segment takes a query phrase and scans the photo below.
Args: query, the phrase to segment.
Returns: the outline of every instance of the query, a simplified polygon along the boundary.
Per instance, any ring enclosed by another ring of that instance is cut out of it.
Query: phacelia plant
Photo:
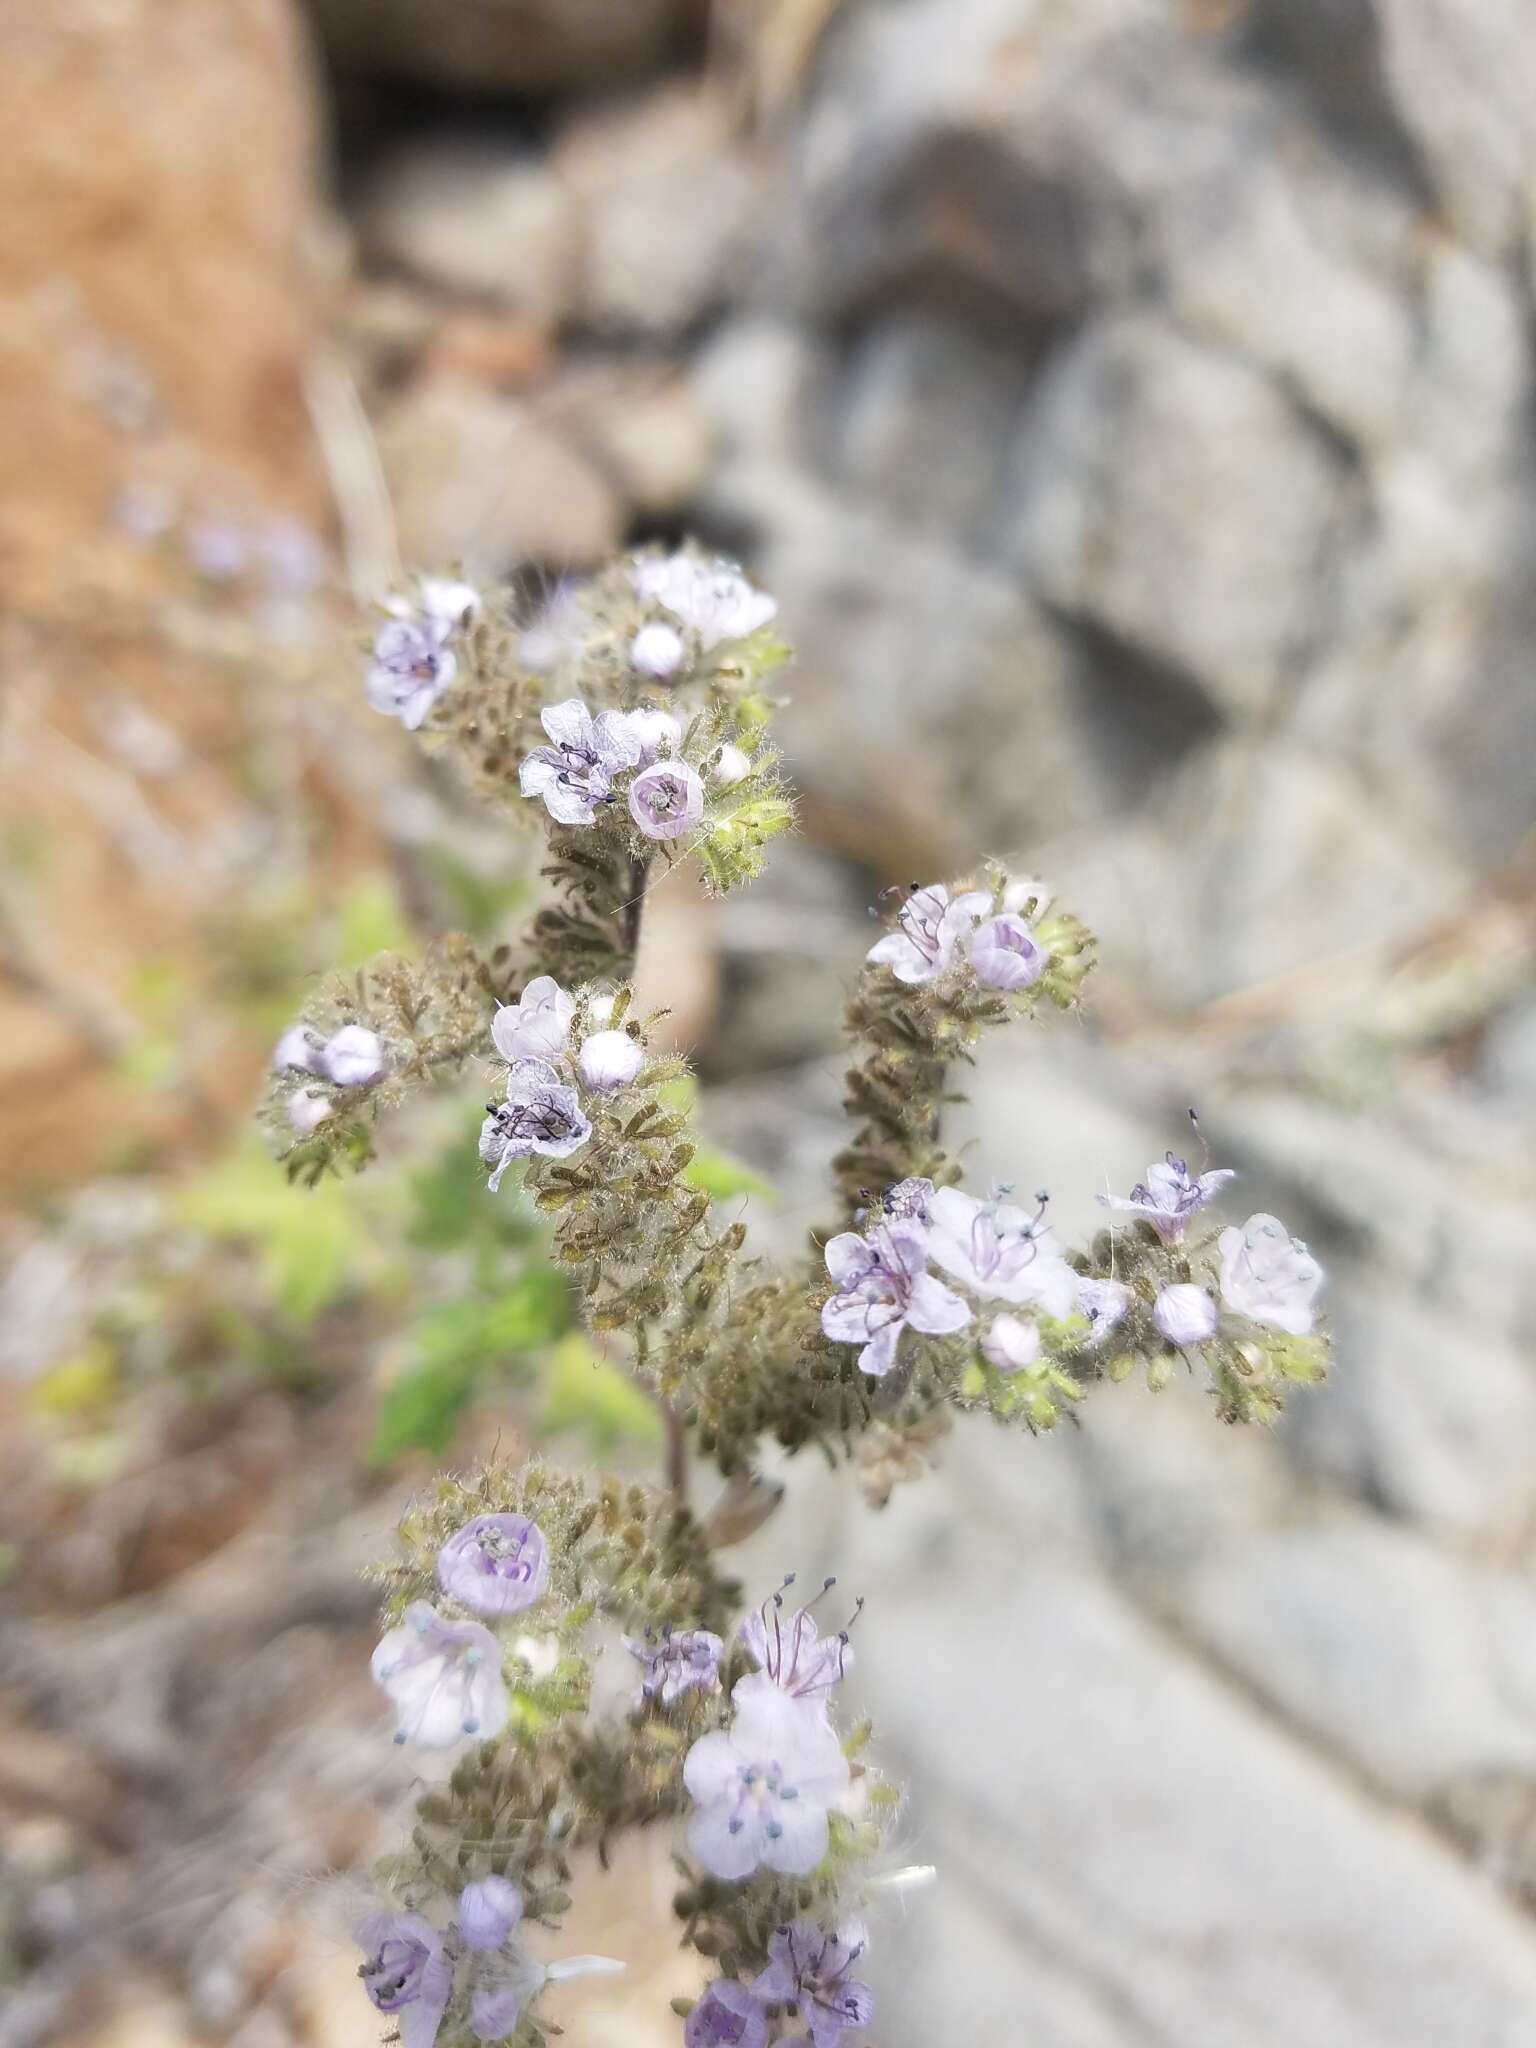
[[[511,1171],[546,1218],[585,1324],[667,1412],[670,1484],[655,1490],[531,1464],[442,1479],[404,1518],[372,1673],[394,1707],[398,1743],[455,1753],[450,1776],[421,1797],[409,1845],[377,1872],[382,1902],[359,1930],[362,1987],[405,2048],[503,2042],[536,2048],[553,2029],[540,2004],[548,1982],[616,1966],[590,1956],[535,1962],[528,1931],[559,1929],[577,1852],[634,1829],[665,1829],[677,1855],[679,1931],[714,1974],[682,2014],[685,2048],[847,2043],[873,2016],[860,1967],[899,1797],[839,1708],[854,1645],[832,1581],[803,1603],[787,1585],[745,1598],[717,1558],[746,1515],[696,1519],[685,1497],[689,1458],[715,1464],[738,1502],[775,1498],[756,1478],[766,1443],[852,1461],[872,1502],[931,1459],[956,1408],[1044,1432],[1103,1383],[1140,1376],[1156,1391],[1181,1364],[1205,1374],[1223,1421],[1271,1421],[1289,1385],[1323,1377],[1316,1260],[1271,1216],[1216,1230],[1207,1210],[1232,1176],[1168,1153],[1110,1212],[1088,1248],[1058,1242],[1045,1196],[965,1187],[941,1115],[984,1032],[1079,1002],[1094,942],[1044,884],[994,865],[957,881],[913,884],[869,954],[847,1009],[849,1142],[832,1166],[841,1225],[789,1269],[767,1270],[687,1171],[694,1154],[681,1061],[664,1050],[632,987],[647,890],[671,864],[692,859],[716,893],[749,884],[794,813],[770,736],[774,681],[787,659],[771,601],[730,564],[690,551],[635,556],[557,595],[529,628],[510,599],[431,579],[390,601],[366,672],[369,703],[459,758],[481,789],[546,835],[548,893],[520,948],[482,954],[455,938],[418,966],[387,958],[322,994],[279,1042],[266,1114],[292,1175],[305,1181],[369,1157],[376,1122],[421,1083],[494,1073],[479,1140],[489,1203]],[[593,1713],[594,1659],[633,1659],[628,1710]]]

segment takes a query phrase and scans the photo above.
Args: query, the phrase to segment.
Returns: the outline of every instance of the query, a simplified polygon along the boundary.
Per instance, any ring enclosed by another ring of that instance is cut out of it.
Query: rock
[[[1261,0],[1253,24],[1261,45],[1276,50],[1301,69],[1325,104],[1375,126],[1396,147],[1463,237],[1485,255],[1509,257],[1524,233],[1536,142],[1529,113],[1536,96],[1536,57],[1522,0],[1495,0],[1471,10],[1448,0]]]
[[[617,382],[605,377],[595,388],[590,404],[575,405],[573,415],[584,438],[640,517],[649,520],[670,520],[681,514],[705,484],[711,466],[712,446],[708,423],[690,383],[661,369]]]
[[[1048,602],[1183,674],[1229,714],[1259,713],[1315,627],[1319,570],[1340,507],[1342,482],[1336,458],[1268,380],[1233,357],[1191,342],[1153,315],[1128,313],[1096,322],[1049,363],[1016,433],[1017,468],[1005,542],[1008,558]]]
[[[323,0],[309,0],[320,32],[335,62],[345,71],[396,78],[482,95],[543,93],[628,81],[660,66],[694,15],[692,0],[507,0]]]
[[[595,565],[618,545],[624,530],[624,506],[616,490],[580,450],[543,417],[537,402],[519,401],[468,385],[446,380],[415,385],[381,421],[379,447],[396,505],[402,554],[408,562],[446,566],[457,563],[472,577],[493,578],[530,563],[557,569]]]
[[[557,327],[569,304],[578,263],[577,218],[573,195],[543,159],[493,137],[473,138],[451,130],[417,136],[397,146],[372,168],[356,206],[358,231],[366,257],[451,292],[487,300],[545,327]]]
[[[738,114],[729,96],[720,90],[682,84],[582,115],[557,139],[552,161],[581,204],[584,245],[577,315],[598,332],[662,339],[683,335],[716,311],[743,281],[750,252],[757,188],[748,155],[736,138]]]

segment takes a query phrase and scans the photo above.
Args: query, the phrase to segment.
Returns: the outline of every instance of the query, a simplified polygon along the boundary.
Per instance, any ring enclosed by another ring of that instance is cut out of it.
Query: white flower
[[[481,610],[481,601],[478,591],[463,582],[437,578],[423,578],[420,587],[420,602],[422,610],[446,633],[467,628],[475,619]]]
[[[835,1343],[860,1344],[859,1369],[875,1378],[887,1374],[895,1363],[901,1332],[908,1325],[925,1335],[951,1334],[970,1323],[970,1311],[962,1299],[928,1272],[927,1229],[915,1218],[903,1218],[880,1224],[866,1238],[850,1231],[836,1235],[825,1246],[826,1266],[838,1289],[823,1305],[821,1315],[822,1332]]]
[[[407,1608],[401,1624],[387,1633],[378,1645],[371,1661],[372,1676],[394,1703],[397,1713],[396,1742],[413,1741],[429,1748],[447,1748],[469,1735],[489,1739],[501,1731],[508,1714],[508,1695],[502,1678],[500,1648],[494,1635],[478,1622],[449,1622],[428,1603],[417,1600]]]
[[[492,1023],[492,1038],[497,1051],[510,1063],[523,1059],[556,1060],[564,1050],[576,1007],[575,999],[546,974],[531,981],[516,1004],[500,1006]]]
[[[946,885],[933,883],[911,891],[897,916],[897,928],[878,941],[865,956],[870,963],[888,965],[897,979],[909,985],[924,985],[945,972],[955,958],[957,947],[991,908],[992,896],[982,891],[966,892],[952,902]]]
[[[1323,1280],[1322,1268],[1303,1243],[1291,1237],[1283,1224],[1271,1215],[1255,1214],[1242,1228],[1228,1227],[1217,1240],[1221,1261],[1221,1294],[1226,1307],[1254,1321],[1299,1336],[1309,1335],[1314,1325],[1314,1302]]]
[[[540,718],[550,743],[531,750],[519,767],[519,784],[523,796],[542,798],[550,815],[560,824],[592,824],[598,808],[612,797],[615,777],[638,763],[642,747],[625,714],[609,710],[592,717],[582,699],[572,698],[546,708]]]
[[[1122,1283],[1108,1279],[1079,1278],[1077,1311],[1088,1318],[1091,1327],[1088,1342],[1096,1342],[1111,1330],[1123,1319],[1131,1304],[1132,1298],[1131,1290]]]
[[[1218,1315],[1216,1302],[1205,1288],[1182,1282],[1165,1288],[1158,1294],[1153,1307],[1153,1320],[1158,1330],[1171,1345],[1181,1349],[1198,1345],[1210,1339],[1216,1332]]]
[[[630,656],[633,667],[639,672],[660,679],[674,675],[684,661],[685,651],[683,640],[675,628],[656,622],[642,627],[631,643]]]
[[[1032,920],[1041,918],[1052,902],[1052,892],[1046,884],[1035,878],[1024,877],[1009,880],[1002,891],[1001,908],[1005,914],[1026,916]]]
[[[297,1091],[289,1098],[286,1107],[287,1122],[297,1136],[308,1136],[333,1113],[335,1105],[323,1089],[315,1086],[308,1086]]]
[[[534,1153],[551,1158],[565,1158],[589,1141],[593,1126],[582,1112],[576,1089],[560,1082],[554,1068],[536,1060],[520,1060],[508,1069],[507,1100],[489,1111],[480,1127],[479,1155],[493,1170],[487,1183],[491,1192],[497,1191],[509,1163]]]
[[[1192,1218],[1235,1176],[1234,1170],[1219,1169],[1192,1176],[1186,1161],[1169,1150],[1162,1161],[1150,1164],[1145,1181],[1134,1186],[1128,1197],[1098,1196],[1101,1206],[1139,1216],[1150,1223],[1164,1243],[1178,1242]]]
[[[636,563],[631,575],[638,595],[662,606],[697,634],[704,651],[745,638],[773,619],[778,608],[771,597],[754,589],[735,566],[723,560],[707,562],[684,552],[664,559]]]
[[[994,1319],[982,1341],[982,1350],[989,1363],[1000,1372],[1011,1373],[1027,1369],[1037,1362],[1041,1353],[1041,1335],[1035,1322],[1004,1314]]]
[[[684,1782],[697,1807],[687,1828],[690,1853],[716,1877],[736,1881],[763,1867],[788,1875],[807,1875],[822,1861],[828,1846],[828,1811],[849,1788],[849,1767],[838,1739],[817,1703],[801,1703],[776,1689],[752,1695],[737,1713],[730,1729],[705,1735],[691,1747],[684,1765]]]
[[[577,1060],[583,1082],[589,1089],[604,1093],[614,1092],[630,1084],[642,1069],[645,1059],[644,1048],[625,1031],[609,1029],[593,1034],[582,1043]]]
[[[319,1057],[320,1070],[336,1086],[348,1088],[371,1086],[382,1078],[387,1068],[387,1060],[383,1043],[377,1034],[361,1025],[348,1025],[340,1028],[327,1040]]]
[[[323,1047],[318,1034],[310,1027],[300,1024],[291,1027],[283,1033],[274,1049],[271,1065],[275,1072],[303,1072],[313,1074],[320,1072],[319,1060]]]
[[[716,782],[723,787],[733,787],[751,774],[753,764],[744,751],[733,743],[727,742],[721,746],[710,770]]]
[[[640,764],[646,767],[663,755],[675,753],[682,743],[682,727],[680,721],[669,712],[646,706],[624,715],[626,726],[640,744]]]
[[[932,1227],[929,1243],[930,1254],[948,1273],[986,1299],[1035,1304],[1056,1319],[1066,1318],[1077,1304],[1078,1277],[1061,1252],[1051,1229],[1018,1207],[1000,1201],[982,1203],[951,1187],[938,1190],[931,1203]]]

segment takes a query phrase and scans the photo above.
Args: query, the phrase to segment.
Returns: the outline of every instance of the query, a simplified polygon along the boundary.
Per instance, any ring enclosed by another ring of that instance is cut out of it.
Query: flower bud
[[[1201,1344],[1214,1336],[1217,1325],[1217,1304],[1206,1288],[1191,1284],[1176,1284],[1162,1290],[1153,1305],[1153,1320],[1160,1333],[1175,1347],[1184,1348]]]
[[[577,1059],[582,1079],[587,1088],[603,1093],[614,1092],[629,1085],[641,1071],[645,1060],[644,1048],[625,1031],[611,1029],[597,1032],[582,1043]]]
[[[642,627],[632,642],[630,653],[633,667],[641,673],[660,679],[670,678],[684,662],[685,650],[682,637],[672,628],[658,622]]]
[[[1000,1372],[1011,1373],[1027,1369],[1038,1361],[1042,1349],[1039,1328],[1033,1321],[1005,1314],[995,1318],[982,1341],[982,1350],[989,1363]]]
[[[732,743],[725,743],[719,750],[711,771],[716,782],[724,787],[731,787],[745,779],[752,771],[752,762],[741,748]]]
[[[360,1025],[349,1025],[341,1028],[326,1042],[320,1057],[321,1070],[336,1086],[348,1088],[371,1086],[381,1079],[387,1070],[387,1061],[382,1040],[374,1032]]]
[[[466,1886],[459,1895],[457,1919],[460,1935],[469,1949],[492,1950],[502,1947],[523,1915],[523,1897],[517,1885],[504,1877],[492,1876]]]

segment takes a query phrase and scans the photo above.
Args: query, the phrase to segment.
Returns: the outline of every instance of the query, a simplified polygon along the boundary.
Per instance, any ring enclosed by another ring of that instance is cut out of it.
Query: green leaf
[[[342,969],[359,967],[381,953],[409,953],[414,943],[412,929],[401,910],[396,893],[389,882],[378,875],[359,880],[339,907],[336,965]]]
[[[660,1417],[653,1401],[622,1372],[602,1359],[579,1332],[567,1336],[555,1351],[539,1428],[550,1435],[573,1429],[584,1434],[595,1457],[610,1456],[622,1443],[657,1444],[661,1435]]]
[[[179,1223],[223,1242],[249,1244],[260,1260],[264,1287],[277,1308],[299,1323],[307,1323],[345,1294],[365,1284],[383,1270],[383,1260],[372,1239],[354,1191],[334,1181],[322,1181],[311,1189],[300,1188],[273,1172],[265,1150],[255,1145],[231,1153],[183,1186],[174,1198],[172,1209]]]
[[[753,1195],[771,1203],[778,1199],[778,1191],[773,1184],[727,1152],[702,1145],[695,1152],[682,1177],[686,1184],[719,1200],[745,1194]]]

